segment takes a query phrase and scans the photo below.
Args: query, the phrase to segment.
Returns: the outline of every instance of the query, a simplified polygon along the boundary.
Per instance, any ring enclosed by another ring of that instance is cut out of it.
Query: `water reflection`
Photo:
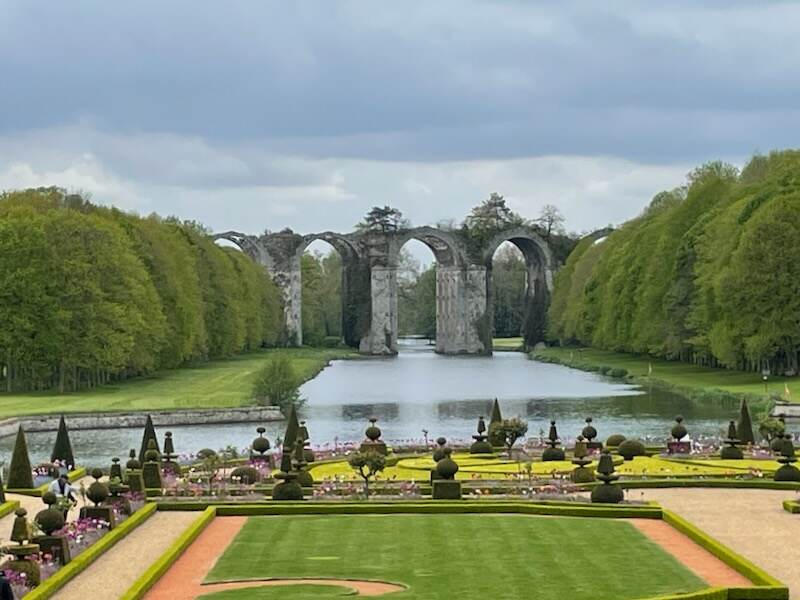
[[[301,411],[301,418],[307,418],[313,444],[361,439],[369,417],[378,417],[385,441],[421,440],[424,428],[430,436],[469,441],[479,416],[489,416],[493,398],[498,397],[505,416],[521,416],[529,421],[529,436],[547,430],[549,421],[556,418],[561,439],[573,438],[579,433],[587,416],[591,416],[602,440],[613,432],[633,436],[666,437],[676,414],[683,414],[691,435],[717,435],[729,420],[738,414],[736,403],[710,403],[696,404],[674,394],[640,389],[592,374],[556,365],[533,362],[518,353],[499,353],[492,357],[442,357],[427,349],[403,352],[397,358],[337,362],[302,387],[301,393],[308,401]],[[99,431],[72,431],[73,448],[80,464],[107,466],[114,455],[124,459],[129,448],[139,448],[141,431],[137,429],[114,429]],[[230,444],[243,449],[253,440],[257,423],[171,427],[178,453],[194,453],[203,447],[219,448]],[[48,459],[55,433],[30,433],[28,443],[33,463]],[[0,440],[0,459],[9,462],[14,436]],[[283,435],[283,423],[265,423],[270,440]],[[166,428],[156,428],[161,441]]]

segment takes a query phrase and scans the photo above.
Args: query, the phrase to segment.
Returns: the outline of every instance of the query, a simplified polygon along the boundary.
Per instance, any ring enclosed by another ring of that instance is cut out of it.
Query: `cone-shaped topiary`
[[[740,414],[737,426],[738,437],[741,443],[746,445],[755,443],[755,437],[753,431],[751,419],[746,399],[743,399],[740,406]]]
[[[297,482],[303,487],[312,487],[314,482],[313,477],[307,468],[307,463],[305,459],[304,446],[305,442],[298,438],[295,443],[294,460],[294,469],[297,474]]]
[[[727,437],[724,441],[727,445],[721,449],[720,456],[722,459],[733,460],[743,459],[743,452],[738,446],[740,442],[737,436],[735,423],[732,419],[729,423]]]
[[[627,439],[623,434],[613,434],[607,438],[606,442],[606,446],[611,448],[615,448],[619,446],[623,442]]]
[[[792,440],[791,435],[786,434],[783,440],[781,451],[781,457],[777,459],[782,466],[776,470],[773,479],[776,481],[800,481],[800,470],[792,464],[797,461],[795,450]]]
[[[624,493],[618,486],[613,484],[619,477],[615,472],[612,456],[608,450],[603,450],[597,468],[597,478],[603,483],[592,489],[591,496],[591,501],[597,503],[618,503],[622,501],[624,497]]]
[[[283,441],[283,448],[281,464],[281,471],[285,473],[292,471],[292,455],[298,435],[299,425],[295,405],[292,403],[287,421],[287,427]]]
[[[160,459],[160,455],[157,449],[157,441],[152,439],[148,441],[148,448],[145,453],[146,461],[142,467],[142,477],[146,488],[155,488],[159,489],[163,487],[163,483],[161,471]]]
[[[18,431],[9,468],[8,487],[14,489],[29,489],[34,487],[33,475],[27,447],[25,434],[20,424]]]
[[[64,416],[62,415],[60,418],[58,430],[54,446],[52,451],[50,460],[51,462],[60,461],[70,469],[75,469],[75,461],[72,447]]]
[[[495,397],[491,410],[489,426],[489,441],[493,447],[503,446],[505,441],[500,434],[492,435],[492,425],[501,423],[503,421],[498,399]]]
[[[146,420],[142,441],[138,458],[139,458],[140,463],[144,463],[146,460],[145,454],[149,447],[149,441],[152,440],[155,442],[157,452],[159,449],[157,438],[151,416],[148,413]]]
[[[641,441],[633,439],[627,439],[619,445],[617,450],[619,455],[623,456],[624,460],[633,460],[634,457],[646,455],[646,448]]]
[[[588,450],[588,442],[584,440],[581,434],[576,441],[574,451],[574,457],[571,462],[577,467],[572,471],[570,476],[571,480],[576,483],[587,483],[595,480],[594,471],[587,466],[593,462],[587,458]]]
[[[546,462],[553,461],[561,461],[565,460],[565,453],[563,449],[558,447],[560,443],[556,427],[556,421],[551,419],[548,437],[548,442],[549,447],[544,450],[542,454],[542,460]]]

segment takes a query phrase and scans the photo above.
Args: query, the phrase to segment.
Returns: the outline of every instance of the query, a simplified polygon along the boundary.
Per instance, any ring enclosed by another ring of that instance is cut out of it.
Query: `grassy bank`
[[[677,388],[710,392],[720,390],[731,393],[759,397],[764,399],[768,396],[780,396],[784,398],[784,386],[788,385],[792,401],[800,401],[800,378],[789,378],[770,375],[766,388],[760,374],[750,372],[702,367],[680,362],[589,348],[564,348],[554,347],[538,351],[533,356],[579,368],[607,366],[613,368],[624,369],[639,383],[648,382],[648,377],[653,381]],[[648,375],[650,365],[652,365],[652,374]]]
[[[521,351],[523,348],[523,337],[513,337],[511,338],[493,338],[493,349],[496,351]]]
[[[199,366],[159,372],[150,376],[133,379],[127,382],[98,388],[90,391],[62,394],[50,392],[0,395],[0,418],[13,416],[56,413],[123,411],[134,411],[237,407],[253,404],[250,396],[253,377],[269,356],[279,352],[289,355],[297,374],[305,381],[314,377],[333,359],[356,357],[355,353],[347,349],[330,349],[298,348],[294,349],[276,349],[245,354],[228,360],[213,361]]]

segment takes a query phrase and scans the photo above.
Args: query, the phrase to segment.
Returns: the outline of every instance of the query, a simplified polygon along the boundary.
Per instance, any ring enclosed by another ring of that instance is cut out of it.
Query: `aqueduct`
[[[415,239],[427,245],[434,254],[437,265],[436,299],[437,319],[436,351],[443,354],[490,354],[492,349],[492,258],[499,245],[507,241],[516,245],[524,256],[527,268],[527,297],[530,304],[535,294],[550,294],[555,266],[549,246],[533,227],[515,227],[494,231],[487,239],[468,237],[458,230],[448,230],[430,227],[380,231],[361,231],[345,234],[330,232],[302,235],[289,230],[256,236],[230,231],[213,235],[214,239],[224,239],[232,242],[269,272],[283,293],[285,322],[289,344],[302,345],[302,302],[301,259],[307,247],[316,240],[324,240],[337,250],[342,260],[343,336],[345,343],[366,354],[381,355],[396,355],[398,339],[398,264],[401,249],[408,240]]]

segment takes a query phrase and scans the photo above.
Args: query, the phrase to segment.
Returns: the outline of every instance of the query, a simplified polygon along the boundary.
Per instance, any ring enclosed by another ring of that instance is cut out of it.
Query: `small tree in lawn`
[[[288,415],[291,406],[299,406],[304,401],[300,398],[299,391],[300,381],[289,358],[282,354],[275,354],[268,359],[257,375],[253,387],[253,397],[260,403],[279,407],[283,415]]]
[[[385,457],[377,452],[373,451],[359,452],[351,456],[348,461],[350,465],[365,481],[365,493],[367,498],[369,498],[369,480],[385,469],[386,464]]]
[[[495,437],[495,439],[502,439],[503,443],[507,450],[509,458],[511,457],[512,449],[517,440],[525,436],[528,430],[528,426],[527,422],[518,417],[514,417],[509,419],[504,419],[497,423],[490,424],[490,437]]]

